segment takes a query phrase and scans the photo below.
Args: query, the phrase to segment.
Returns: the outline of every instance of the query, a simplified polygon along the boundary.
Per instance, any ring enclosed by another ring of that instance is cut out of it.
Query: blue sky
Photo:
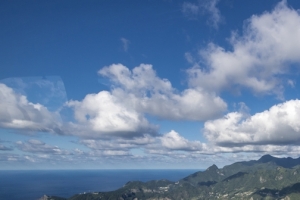
[[[185,168],[202,169],[214,164],[221,167],[236,161],[256,159],[265,154],[299,157],[300,131],[299,71],[300,61],[300,2],[295,0],[280,1],[274,0],[240,1],[236,0],[162,1],[18,1],[1,1],[0,4],[0,126],[0,169],[73,169],[150,168]]]

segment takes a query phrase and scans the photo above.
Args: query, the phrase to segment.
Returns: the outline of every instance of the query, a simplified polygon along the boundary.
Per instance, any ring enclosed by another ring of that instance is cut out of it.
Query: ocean
[[[176,181],[185,177],[199,170],[194,169],[166,170],[141,170],[0,170],[0,200],[36,200],[44,195],[50,195],[64,197],[70,197],[76,193],[90,192],[111,191],[119,188],[129,181],[146,181],[163,179],[167,179],[171,181]]]

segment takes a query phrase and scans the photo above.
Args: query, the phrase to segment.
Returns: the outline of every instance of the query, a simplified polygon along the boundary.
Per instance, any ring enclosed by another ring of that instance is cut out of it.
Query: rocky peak
[[[218,170],[218,167],[214,164],[208,168],[207,167],[207,171],[214,171]]]
[[[263,156],[257,161],[264,163],[272,161],[274,161],[275,157],[272,156],[268,154]]]

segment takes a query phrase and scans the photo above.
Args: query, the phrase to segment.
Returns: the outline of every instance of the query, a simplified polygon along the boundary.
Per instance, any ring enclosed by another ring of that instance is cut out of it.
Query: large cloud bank
[[[260,113],[257,113],[252,116],[245,116],[245,114],[238,112],[232,112],[227,114],[223,118],[206,122],[204,126],[204,133],[208,140],[220,145],[231,146],[242,146],[250,144],[263,144],[286,145],[290,144],[299,145],[300,139],[300,100],[291,100],[284,103],[272,106],[270,109]]]
[[[266,12],[261,15],[254,15],[245,22],[245,27],[241,36],[236,33],[232,34],[230,41],[233,50],[226,50],[220,46],[211,43],[208,48],[200,51],[201,58],[205,65],[201,67],[196,65],[188,71],[190,78],[190,85],[197,87],[202,87],[214,91],[221,91],[225,89],[233,90],[241,87],[250,88],[253,92],[261,94],[274,94],[281,98],[285,80],[281,79],[280,75],[288,74],[290,69],[290,64],[300,63],[300,58],[298,54],[300,50],[300,41],[296,39],[300,34],[300,18],[299,11],[290,8],[286,5],[286,1],[281,1],[272,12]]]
[[[59,132],[60,132],[61,121],[60,120],[59,114],[54,112],[50,112],[46,107],[38,103],[35,104],[27,100],[26,96],[16,93],[12,88],[8,87],[4,84],[0,83],[0,126],[4,128],[21,129],[29,131]]]

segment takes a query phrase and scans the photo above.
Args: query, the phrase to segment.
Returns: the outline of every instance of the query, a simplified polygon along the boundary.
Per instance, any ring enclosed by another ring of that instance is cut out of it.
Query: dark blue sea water
[[[65,197],[69,197],[77,193],[90,192],[109,191],[117,189],[121,187],[129,181],[139,180],[140,181],[146,181],[163,179],[167,179],[172,181],[176,181],[200,170],[194,170],[190,169],[184,170],[171,170],[22,170],[18,171],[14,170],[0,170],[0,200],[36,200],[45,194]]]

